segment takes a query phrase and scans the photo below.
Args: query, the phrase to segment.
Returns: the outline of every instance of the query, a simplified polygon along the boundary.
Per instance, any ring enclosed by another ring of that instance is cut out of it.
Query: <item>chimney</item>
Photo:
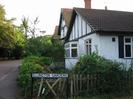
[[[91,9],[91,0],[84,0],[85,4],[85,8],[90,9]]]
[[[105,10],[108,10],[107,6],[105,6]]]

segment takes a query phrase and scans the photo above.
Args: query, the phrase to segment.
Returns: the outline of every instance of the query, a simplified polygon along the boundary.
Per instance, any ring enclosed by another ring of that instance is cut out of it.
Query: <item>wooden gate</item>
[[[35,73],[33,74],[32,75],[32,80],[31,89],[32,87],[31,92],[31,99],[67,99],[68,97],[68,92],[67,94],[68,90],[67,92],[68,88],[67,90],[68,86],[67,87],[68,83],[68,74],[45,74],[39,73]],[[34,87],[36,86],[40,86],[37,88],[35,88],[35,89],[39,89],[35,92],[34,89]]]

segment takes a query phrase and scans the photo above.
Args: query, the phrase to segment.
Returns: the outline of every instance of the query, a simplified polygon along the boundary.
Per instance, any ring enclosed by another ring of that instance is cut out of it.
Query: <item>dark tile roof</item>
[[[69,27],[69,25],[70,23],[73,10],[74,9],[62,8],[60,18],[59,25],[58,34],[60,35],[61,30],[60,32],[61,28],[61,23],[62,17],[64,19],[67,27]]]
[[[77,12],[76,13],[80,14],[85,21],[96,31],[101,31],[116,32],[133,32],[133,12],[129,12],[117,11],[107,10],[91,9],[79,8],[75,8],[73,9]]]
[[[58,30],[59,26],[55,26],[55,28],[54,33],[52,37],[54,38],[52,39],[56,39],[59,40],[60,39],[60,35],[58,35]]]
[[[65,8],[61,10],[63,10],[63,12],[62,12],[66,25],[69,26],[71,18],[72,12],[74,10]]]

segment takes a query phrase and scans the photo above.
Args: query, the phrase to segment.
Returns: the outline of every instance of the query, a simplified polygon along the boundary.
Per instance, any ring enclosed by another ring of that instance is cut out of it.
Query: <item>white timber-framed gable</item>
[[[104,10],[90,9],[78,8],[74,8],[70,24],[68,27],[68,33],[65,39],[65,47],[66,45],[66,44],[70,44],[69,47],[68,49],[66,46],[65,50],[71,50],[71,52],[66,55],[70,57],[65,57],[65,62],[66,68],[72,68],[78,61],[80,56],[81,56],[95,52],[99,55],[108,59],[122,63],[128,68],[130,67],[131,63],[133,63],[133,22],[132,24],[133,18],[133,13],[129,12],[116,11],[110,10]],[[73,56],[72,53],[73,53],[71,48],[72,46],[71,44],[73,43],[75,42],[77,43],[77,47],[75,47],[76,50],[78,54],[78,57],[71,57]],[[124,20],[127,19],[128,17],[128,20]],[[119,19],[118,17],[119,15]]]
[[[61,25],[61,39],[65,37],[67,32],[67,28],[64,18],[62,16]]]
[[[69,41],[81,38],[81,37],[86,35],[92,32],[92,29],[91,28],[85,20],[78,14],[76,14],[74,23],[72,27],[72,29],[70,35]]]

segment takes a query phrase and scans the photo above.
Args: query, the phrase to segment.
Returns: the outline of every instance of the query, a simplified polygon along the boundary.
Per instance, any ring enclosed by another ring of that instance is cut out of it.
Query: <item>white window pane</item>
[[[65,54],[66,57],[70,57],[70,49],[66,49],[66,54],[65,52],[66,56]]]

